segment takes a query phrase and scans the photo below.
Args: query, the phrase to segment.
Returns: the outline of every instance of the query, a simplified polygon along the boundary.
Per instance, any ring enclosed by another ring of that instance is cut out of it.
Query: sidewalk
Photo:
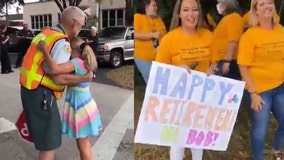
[[[100,110],[104,129],[101,136],[96,138],[92,138],[91,142],[94,152],[93,151],[94,156],[100,155],[101,160],[112,160],[114,157],[117,158],[117,151],[120,147],[121,143],[125,143],[125,139],[131,139],[130,142],[133,142],[133,133],[131,135],[131,129],[133,129],[133,113],[134,95],[133,91],[108,85],[97,83],[92,83],[91,90]],[[33,146],[25,142],[19,138],[18,133],[15,128],[10,126],[10,124],[15,122],[21,110],[22,110],[21,105],[18,80],[18,70],[15,68],[15,73],[4,75],[0,75],[0,106],[1,110],[0,115],[1,120],[0,125],[0,160],[32,160],[37,159],[37,151],[35,151]],[[61,147],[56,151],[56,160],[75,160],[79,158],[79,154],[77,150],[75,140],[66,138],[66,136],[63,136],[63,142]],[[127,155],[127,157],[115,160],[133,160],[133,147],[125,151],[118,153],[120,155]],[[62,110],[64,98],[62,98],[58,103],[59,109]],[[111,149],[111,153],[103,149],[103,145],[108,145],[105,149]],[[8,125],[11,129],[5,129]],[[1,131],[5,131],[5,133],[1,133]],[[107,155],[108,157],[102,157]],[[98,158],[94,160],[99,160]],[[103,154],[109,153],[106,155]]]
[[[134,137],[133,132],[131,134],[131,128],[133,131],[134,127],[134,119],[133,121],[134,113],[134,106],[133,108],[134,100],[134,94],[133,94],[125,101],[120,110],[109,124],[105,129],[103,133],[100,137],[99,139],[92,148],[94,155],[94,159],[97,160],[128,160],[133,159],[134,155],[133,156],[133,149],[135,148],[128,147],[132,151],[130,154],[128,149],[125,155],[124,152],[117,153],[118,148],[126,142],[131,144],[132,141],[132,147],[133,145],[133,141]],[[118,158],[119,155],[122,158]],[[124,142],[121,141],[124,140]]]

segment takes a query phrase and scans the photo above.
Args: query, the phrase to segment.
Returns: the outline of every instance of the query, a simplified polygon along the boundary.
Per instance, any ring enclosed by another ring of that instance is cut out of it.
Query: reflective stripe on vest
[[[28,89],[36,89],[39,85],[40,84],[53,90],[56,98],[59,99],[61,96],[64,90],[65,85],[61,85],[55,84],[49,76],[45,74],[41,66],[42,63],[44,59],[43,53],[42,53],[37,49],[37,45],[40,40],[42,40],[46,43],[48,50],[49,54],[55,42],[60,39],[65,38],[67,39],[67,36],[62,33],[52,30],[49,29],[45,30],[36,36],[32,41],[30,46],[24,58],[21,69],[20,70],[20,81],[21,85]]]

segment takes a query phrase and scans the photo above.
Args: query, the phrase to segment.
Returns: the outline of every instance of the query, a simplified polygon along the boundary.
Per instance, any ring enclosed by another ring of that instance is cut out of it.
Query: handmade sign
[[[142,108],[140,115],[135,137],[135,142],[140,143],[169,146],[176,145],[188,148],[199,148],[215,150],[226,150],[234,127],[243,93],[245,83],[243,82],[213,75],[208,76],[204,73],[193,71],[190,73],[185,69],[178,67],[157,62],[153,62]]]

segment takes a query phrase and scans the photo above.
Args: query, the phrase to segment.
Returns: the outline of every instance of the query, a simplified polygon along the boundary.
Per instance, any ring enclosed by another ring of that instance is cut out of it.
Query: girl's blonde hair
[[[259,26],[259,21],[258,17],[256,13],[256,7],[258,0],[251,0],[251,5],[249,13],[250,14],[249,19],[249,25],[252,26]],[[272,19],[272,23],[275,24],[279,23],[279,21],[276,17],[276,15],[275,13]]]
[[[183,1],[184,0],[177,0],[175,6],[172,17],[170,28],[170,30],[172,30],[180,26],[181,26],[181,21],[179,16],[180,14],[181,9],[181,5]],[[201,28],[199,27],[203,26],[203,17],[201,5],[199,0],[196,0],[197,4],[198,2],[199,16],[198,21],[197,28]]]
[[[81,38],[79,37],[74,37],[73,39],[72,37],[71,43],[72,49],[73,49],[77,50],[80,54],[80,58],[83,60],[85,65],[87,69],[94,71],[98,70],[97,69],[97,61],[94,53],[92,48]]]

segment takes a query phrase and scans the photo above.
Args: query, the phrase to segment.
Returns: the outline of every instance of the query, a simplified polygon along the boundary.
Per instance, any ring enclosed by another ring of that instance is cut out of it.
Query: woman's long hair
[[[149,5],[150,5],[151,1],[157,1],[155,0],[143,0],[137,3],[140,3],[138,4],[137,11],[135,12],[142,14],[146,14],[145,7]]]
[[[179,17],[181,9],[181,4],[183,0],[177,0],[176,4],[175,5],[173,13],[171,22],[170,26],[170,30],[172,30],[180,26],[181,26],[181,21]],[[201,5],[199,0],[196,0],[197,4],[198,2],[199,15],[197,27],[199,28],[200,27],[203,25],[203,17]]]

